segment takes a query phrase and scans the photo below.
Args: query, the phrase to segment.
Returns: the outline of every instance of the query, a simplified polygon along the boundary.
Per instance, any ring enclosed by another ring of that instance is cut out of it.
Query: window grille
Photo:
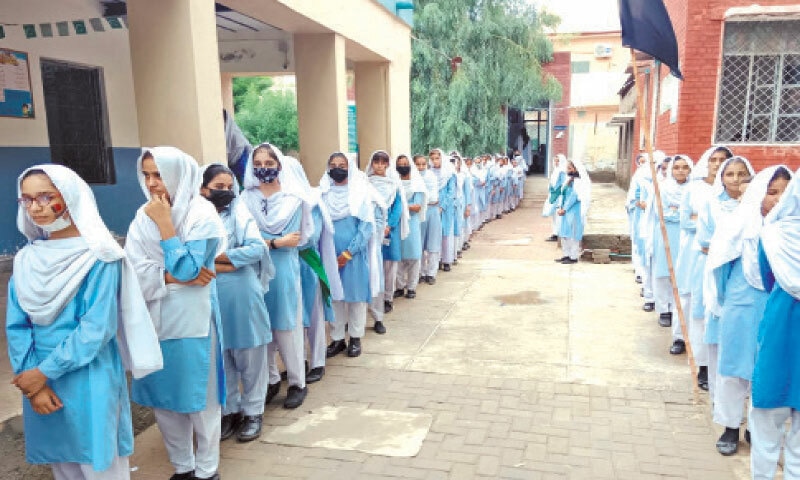
[[[745,21],[727,22],[725,28],[715,140],[719,143],[800,143],[800,34],[800,20],[772,20],[768,21]]]

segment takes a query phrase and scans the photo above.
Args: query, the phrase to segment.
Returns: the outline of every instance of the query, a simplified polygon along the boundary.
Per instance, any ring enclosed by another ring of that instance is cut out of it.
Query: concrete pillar
[[[328,156],[335,151],[346,151],[348,143],[346,89],[345,44],[344,39],[336,34],[294,34],[294,48],[298,117],[298,130],[301,160],[312,185],[316,185],[325,170]]]
[[[202,164],[225,160],[226,154],[222,113],[222,101],[214,0],[135,0],[127,3],[129,38],[140,139],[143,146],[173,145],[191,154]]]
[[[357,129],[359,149],[362,163],[369,161],[369,155],[376,150],[386,150],[393,156],[401,153],[393,150],[391,144],[389,95],[388,63],[368,62],[357,62],[355,66],[355,98],[357,113]]]
[[[390,128],[390,147],[395,155],[402,152],[412,155],[416,153],[428,153],[426,152],[411,152],[410,90],[411,42],[410,36],[402,39],[403,45],[398,45],[391,62],[388,66],[388,92]]]
[[[228,113],[229,115],[233,116],[235,112],[234,111],[233,88],[233,74],[223,72],[221,75],[221,92],[223,107]]]

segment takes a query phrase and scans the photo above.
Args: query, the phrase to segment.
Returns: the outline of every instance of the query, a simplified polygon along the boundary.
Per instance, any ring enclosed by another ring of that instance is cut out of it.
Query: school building
[[[125,234],[136,210],[145,200],[136,178],[135,163],[143,146],[174,145],[193,155],[201,163],[226,162],[222,107],[233,113],[232,78],[245,75],[294,75],[296,79],[300,157],[313,184],[323,173],[328,155],[334,151],[348,151],[348,76],[354,77],[358,150],[368,152],[379,148],[407,152],[410,146],[409,78],[411,55],[412,2],[389,0],[339,0],[332,2],[309,0],[62,0],[4,0],[0,5],[0,211],[0,254],[11,254],[25,242],[16,229],[16,176],[33,163],[55,162],[70,166],[92,185],[102,215],[112,232]]]
[[[770,165],[785,163],[793,169],[800,167],[800,35],[800,6],[783,0],[759,0],[755,6],[751,0],[665,0],[677,37],[683,82],[669,75],[668,69],[642,54],[637,55],[639,79],[645,86],[646,114],[650,121],[655,148],[670,154],[684,153],[696,160],[712,143],[730,146],[735,154],[748,158],[758,170]],[[621,101],[620,110],[615,120],[620,126],[620,151],[625,152],[618,167],[617,183],[628,186],[634,156],[645,149],[636,114],[636,96],[631,67],[629,77],[620,90]]]

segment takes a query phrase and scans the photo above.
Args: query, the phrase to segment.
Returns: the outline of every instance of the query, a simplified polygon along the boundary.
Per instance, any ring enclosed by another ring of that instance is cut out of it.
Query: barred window
[[[800,143],[800,34],[800,20],[772,20],[768,21],[727,21],[725,27],[715,141],[719,143]]]

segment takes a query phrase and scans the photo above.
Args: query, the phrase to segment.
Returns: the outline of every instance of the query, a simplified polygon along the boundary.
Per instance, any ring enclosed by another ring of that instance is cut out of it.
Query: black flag
[[[679,67],[679,57],[677,41],[669,15],[662,0],[619,0],[620,21],[622,30],[622,45],[649,54],[669,67],[672,74],[683,80]]]

